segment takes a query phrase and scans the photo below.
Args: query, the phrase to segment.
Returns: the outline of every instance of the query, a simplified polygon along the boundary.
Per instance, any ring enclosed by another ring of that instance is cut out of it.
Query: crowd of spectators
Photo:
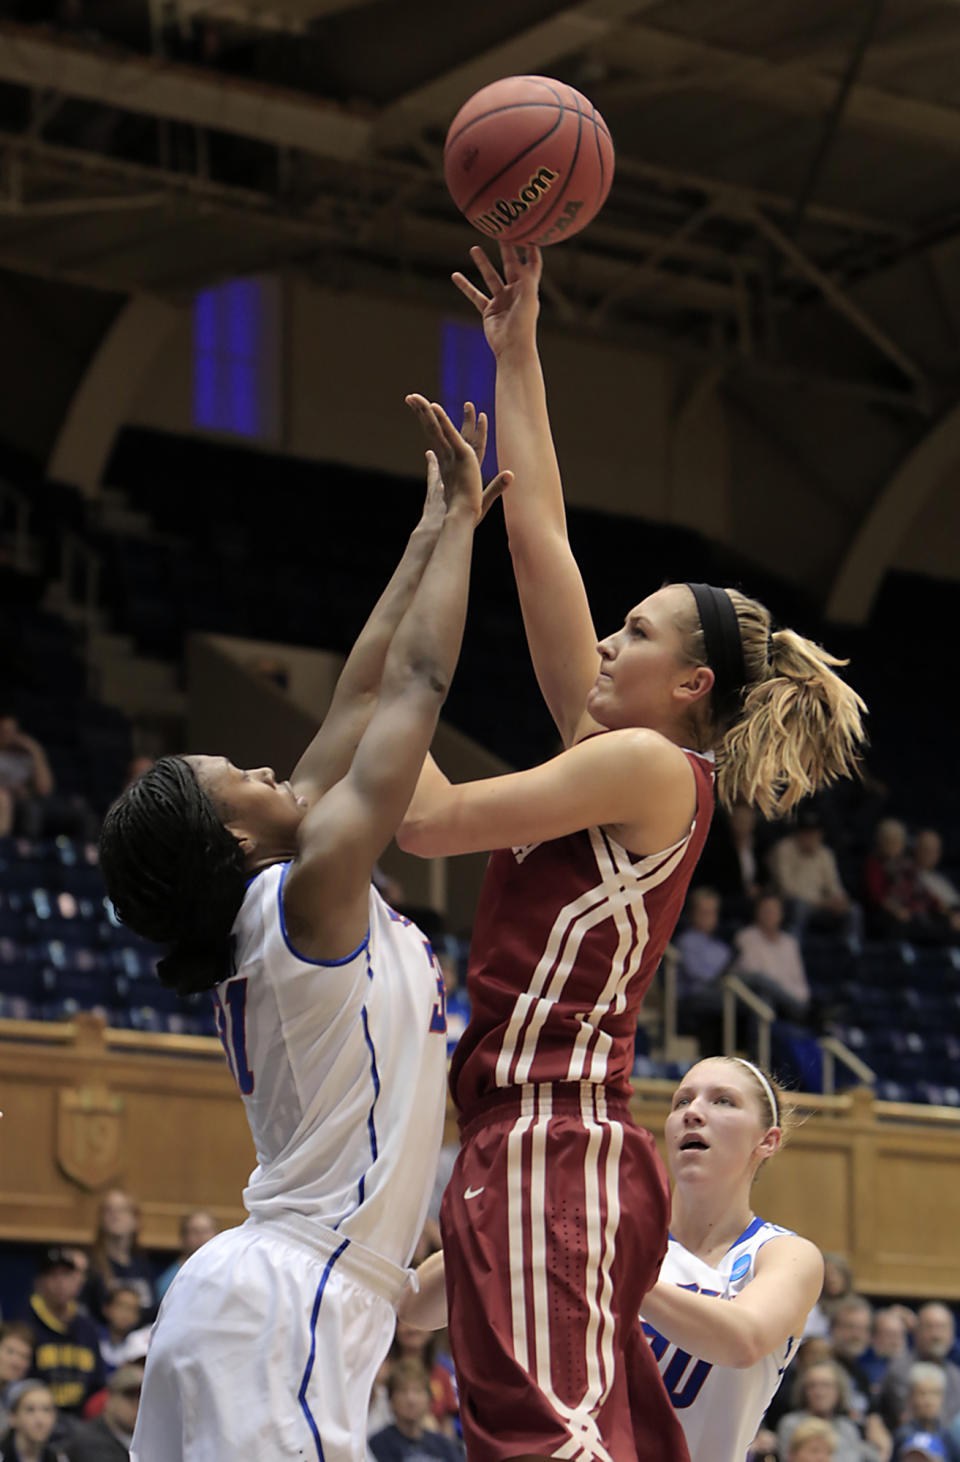
[[[62,833],[93,840],[97,835],[98,821],[87,800],[80,794],[64,795],[58,792],[47,752],[38,740],[22,728],[17,717],[7,712],[0,712],[0,838],[12,835],[34,838]]]
[[[750,1462],[797,1462],[797,1446],[807,1437],[817,1437],[820,1450],[801,1454],[811,1462],[904,1462],[919,1456],[939,1462],[960,1462],[960,1355],[953,1312],[940,1301],[923,1302],[916,1310],[899,1303],[875,1308],[869,1300],[851,1290],[849,1270],[839,1256],[826,1256],[824,1292],[808,1323],[807,1332],[766,1415],[750,1452]]]
[[[868,944],[900,949],[910,961],[918,949],[960,947],[960,891],[942,866],[944,841],[933,827],[918,827],[912,834],[902,820],[885,816],[874,823],[868,848],[843,846],[843,867],[828,834],[833,827],[840,841],[844,824],[827,796],[820,804],[805,803],[787,826],[762,824],[749,806],[737,806],[728,814],[719,812],[697,871],[674,945],[678,955],[677,976],[679,1030],[697,1036],[701,1050],[720,1050],[723,977],[734,973],[772,1007],[775,1017],[819,1035],[830,1019],[830,1001],[817,1000],[808,977],[806,953],[811,939],[829,940],[856,960]]]
[[[89,1249],[63,1244],[43,1249],[35,1266],[31,1291],[21,1314],[0,1324],[0,1462],[123,1462],[129,1455],[150,1331],[163,1287],[168,1287],[181,1264],[217,1231],[213,1217],[202,1211],[185,1214],[181,1222],[181,1251],[173,1265],[160,1276],[138,1245],[138,1208],[130,1195],[118,1189],[103,1194],[96,1233]]]
[[[852,1288],[851,1272],[841,1255],[826,1255],[823,1292],[752,1447],[748,1462],[911,1462],[918,1457],[939,1462],[960,1462],[960,1350],[952,1309],[936,1300],[912,1308],[901,1303],[875,1305]],[[99,1232],[129,1241],[124,1252],[114,1243],[112,1263],[121,1272],[136,1260],[136,1284],[121,1278],[106,1288],[87,1251],[63,1244],[42,1252],[23,1315],[0,1325],[0,1462],[122,1462],[129,1454],[152,1318],[161,1281],[137,1247],[131,1220],[138,1210],[129,1195],[116,1190],[104,1196]],[[368,1462],[463,1462],[457,1390],[445,1332],[422,1332],[399,1320],[394,1342],[375,1382],[368,1415]],[[216,1230],[210,1214],[185,1214],[181,1225],[182,1247],[173,1272]],[[437,1223],[428,1221],[413,1261],[418,1264],[441,1245]]]
[[[218,1231],[212,1215],[200,1210],[185,1214],[180,1222],[181,1249],[174,1262],[159,1274],[137,1243],[137,1203],[128,1193],[112,1189],[101,1200],[97,1232],[89,1249],[63,1244],[44,1248],[35,1264],[30,1295],[18,1317],[0,1322],[0,1462],[124,1462],[129,1456],[151,1326],[160,1298],[188,1258]],[[423,1332],[398,1320],[395,1339],[374,1386],[368,1421],[369,1462],[463,1461],[456,1383],[445,1332]],[[412,1262],[418,1264],[441,1246],[437,1222],[428,1220]]]

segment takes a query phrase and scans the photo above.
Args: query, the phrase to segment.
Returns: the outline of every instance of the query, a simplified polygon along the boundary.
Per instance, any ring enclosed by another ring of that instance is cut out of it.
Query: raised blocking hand
[[[447,510],[457,501],[466,501],[479,523],[514,477],[510,471],[501,471],[484,490],[479,466],[486,447],[487,419],[483,412],[478,417],[472,403],[465,403],[463,427],[458,432],[439,403],[430,403],[422,396],[413,393],[405,399],[417,417],[429,444],[427,459],[429,503],[432,476],[435,471],[439,473]]]

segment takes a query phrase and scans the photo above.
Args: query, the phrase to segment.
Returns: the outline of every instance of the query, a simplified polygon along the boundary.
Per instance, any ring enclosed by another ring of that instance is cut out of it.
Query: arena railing
[[[865,1086],[875,1087],[877,1079],[876,1073],[862,1059],[835,1036],[828,1035],[819,1037],[818,1042],[822,1058],[822,1083],[824,1093],[832,1095],[836,1089],[836,1065],[838,1061],[844,1066]]]
[[[757,1030],[755,1059],[762,1068],[769,1071],[771,1060],[771,1030],[775,1015],[773,1007],[754,992],[737,975],[729,974],[722,979],[723,997],[723,1053],[728,1056],[735,1054],[737,1049],[737,1004],[741,1004],[757,1017]]]

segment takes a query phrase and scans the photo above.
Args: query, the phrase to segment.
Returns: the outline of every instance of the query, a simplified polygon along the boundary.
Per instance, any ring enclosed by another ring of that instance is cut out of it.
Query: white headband
[[[773,1089],[764,1073],[756,1066],[744,1058],[734,1057],[730,1059],[744,1065],[754,1075],[761,1085],[767,1097],[773,1118],[773,1124],[778,1126],[780,1121],[778,1104]]]

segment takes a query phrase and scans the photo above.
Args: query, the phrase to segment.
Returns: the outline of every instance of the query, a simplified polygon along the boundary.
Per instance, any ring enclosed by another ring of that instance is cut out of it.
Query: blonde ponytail
[[[862,718],[867,709],[862,699],[835,671],[847,663],[788,628],[771,633],[769,612],[763,605],[733,589],[725,590],[736,612],[743,651],[745,677],[742,704],[733,717],[713,726],[712,742],[717,752],[718,799],[728,808],[741,801],[755,805],[766,819],[786,815],[803,799],[842,776],[855,773],[859,748],[866,739]],[[701,628],[692,629],[689,646],[694,663],[707,663]]]

